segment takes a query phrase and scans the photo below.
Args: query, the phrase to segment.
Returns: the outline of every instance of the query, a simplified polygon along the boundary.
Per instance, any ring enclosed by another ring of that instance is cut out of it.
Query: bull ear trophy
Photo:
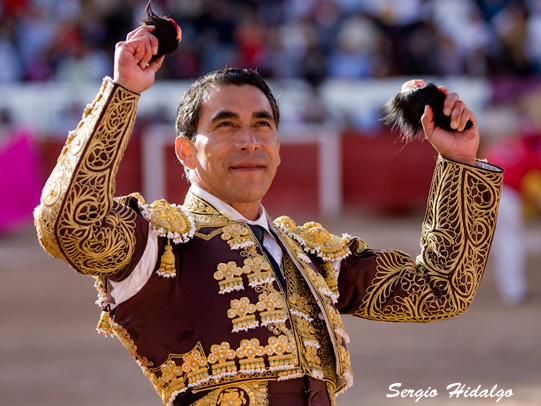
[[[141,23],[145,26],[154,26],[156,27],[152,34],[159,40],[159,46],[157,54],[153,56],[152,60],[158,59],[165,54],[175,51],[177,48],[182,36],[181,30],[178,24],[173,19],[156,15],[153,11],[151,7],[152,0],[150,0],[145,9],[146,18]]]
[[[443,112],[443,107],[446,96],[438,88],[435,84],[431,83],[427,84],[422,80],[410,80],[404,84],[400,93],[391,98],[383,107],[383,114],[382,121],[393,130],[399,130],[402,138],[406,143],[411,141],[422,133],[422,129],[421,118],[424,113],[425,106],[429,105],[432,109],[434,116],[435,125],[451,132],[456,131],[450,127],[451,116],[446,116]],[[468,121],[465,129],[469,129],[472,125],[472,121]]]

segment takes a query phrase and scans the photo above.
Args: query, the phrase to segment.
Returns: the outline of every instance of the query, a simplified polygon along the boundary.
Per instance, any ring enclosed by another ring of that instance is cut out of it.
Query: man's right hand
[[[155,75],[162,65],[164,56],[156,60],[151,61],[153,55],[157,54],[158,46],[158,41],[156,37],[150,33],[156,28],[153,26],[142,26],[128,33],[125,41],[121,41],[116,44],[115,52],[114,71],[114,82],[135,93],[141,93],[150,87],[153,83],[155,79]]]

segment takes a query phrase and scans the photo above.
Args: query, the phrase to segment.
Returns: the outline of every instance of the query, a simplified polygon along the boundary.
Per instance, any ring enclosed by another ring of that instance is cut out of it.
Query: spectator
[[[0,61],[2,61],[2,69],[0,69],[0,83],[14,82],[22,80],[24,71],[22,62],[18,53],[14,45],[13,36],[13,30],[12,28],[14,20],[8,17],[0,18]]]
[[[504,183],[502,188],[500,206],[496,231],[493,242],[492,256],[496,273],[496,278],[502,300],[506,305],[515,306],[524,303],[528,297],[528,291],[526,279],[526,256],[524,232],[525,223],[524,218],[524,181],[529,173],[541,170],[540,136],[527,136],[521,135],[516,137],[510,137],[492,145],[487,154],[488,159],[495,162],[505,170]]]
[[[494,18],[494,26],[500,40],[502,47],[502,52],[507,57],[501,58],[505,63],[507,73],[515,72],[523,75],[531,73],[531,65],[526,52],[528,24],[528,12],[520,2],[510,2],[508,6],[497,14]]]
[[[219,0],[201,0],[186,2],[154,0],[156,11],[171,15],[183,23],[183,36],[196,48],[179,50],[178,54],[166,60],[159,76],[169,79],[182,79],[198,77],[204,72],[225,66],[257,67],[270,78],[307,78],[320,81],[327,75],[349,78],[431,74],[448,75],[501,75],[525,76],[541,72],[541,6],[534,0],[509,1],[505,0],[383,0],[378,2],[353,0],[238,0],[226,2]],[[1,0],[0,7],[0,59],[5,67],[0,80],[5,82],[63,80],[77,76],[78,80],[92,80],[104,69],[86,73],[81,69],[91,61],[110,64],[114,44],[142,18],[146,0],[93,1],[69,0]],[[52,39],[57,32],[65,34],[64,41],[73,42],[77,49],[65,53],[65,45]],[[186,69],[178,64],[180,53],[189,63]]]
[[[375,23],[364,14],[358,13],[346,19],[338,33],[337,40],[337,50],[330,55],[328,76],[351,79],[355,79],[367,77],[372,74],[372,57],[379,42],[380,32]]]

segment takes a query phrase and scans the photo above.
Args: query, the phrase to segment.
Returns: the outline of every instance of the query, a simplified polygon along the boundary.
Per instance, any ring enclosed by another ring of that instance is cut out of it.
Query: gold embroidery
[[[323,269],[325,272],[325,281],[329,288],[333,294],[337,295],[339,294],[338,287],[338,282],[331,262],[324,262],[323,265]]]
[[[265,347],[261,346],[259,341],[256,337],[250,340],[244,339],[240,341],[240,346],[237,350],[240,366],[240,372],[248,374],[261,373],[265,373],[265,363],[263,357],[266,354]]]
[[[246,272],[248,276],[249,285],[254,288],[260,285],[271,283],[275,280],[272,272],[272,268],[268,261],[262,256],[256,253],[254,249],[249,250],[249,254],[253,257],[244,260],[244,264],[246,268]]]
[[[320,379],[327,379],[336,384],[339,390],[344,390],[352,385],[351,370],[349,359],[349,353],[345,345],[347,336],[344,329],[340,315],[333,306],[333,302],[336,298],[330,290],[322,276],[315,271],[308,263],[299,262],[295,265],[292,257],[285,255],[283,263],[285,272],[289,285],[294,287],[290,290],[299,294],[289,296],[290,310],[296,330],[299,334],[302,346],[303,364],[310,375]],[[295,252],[296,242],[279,231],[280,240],[288,247],[287,251]],[[335,357],[331,356],[334,351]]]
[[[255,313],[256,309],[256,305],[252,304],[248,298],[244,297],[243,298],[231,300],[231,306],[227,313],[228,317],[232,319],[233,327],[232,332],[247,331],[250,329],[253,329],[259,326],[259,323],[256,319]]]
[[[180,393],[186,391],[187,389],[181,367],[176,364],[174,360],[169,360],[160,366],[161,375],[156,381],[161,389],[161,393],[160,394],[162,397],[167,399],[173,396],[173,394]]]
[[[202,348],[197,348],[188,353],[181,358],[183,359],[182,370],[186,375],[188,379],[188,387],[195,387],[201,384],[210,380],[207,366],[208,364],[207,359]]]
[[[340,394],[344,392],[353,385],[353,376],[351,366],[350,356],[349,352],[345,346],[339,345],[337,348],[340,362],[339,363],[341,369],[339,372],[339,378],[337,384],[337,388],[334,394]]]
[[[464,312],[468,308],[479,285],[484,269],[496,222],[501,174],[481,170],[447,161],[440,157],[436,168],[426,216],[423,226],[422,242],[423,250],[416,262],[405,254],[394,251],[381,251],[377,259],[377,272],[356,315],[377,320],[396,321],[428,321],[445,319]]]
[[[264,348],[268,356],[270,369],[271,371],[292,369],[295,367],[294,346],[287,337],[288,336],[282,334],[278,336],[272,336],[268,338],[268,345]]]
[[[167,237],[168,239],[172,239],[174,243],[187,242],[193,237],[195,231],[195,227],[193,219],[187,213],[183,207],[171,204],[164,200],[159,200],[147,205],[139,201],[139,207],[143,215],[151,224],[153,230],[163,237]]]
[[[333,302],[331,303],[336,303],[338,299],[339,295],[337,293],[333,293],[326,281],[321,274],[317,273],[312,267],[308,265],[304,265],[303,270],[319,293],[328,298]]]
[[[226,389],[221,392],[218,397],[217,402],[218,406],[241,406],[247,404],[247,400],[245,396],[245,392],[241,391],[237,388],[232,388],[230,389]]]
[[[239,267],[235,261],[229,261],[227,264],[223,263],[218,264],[217,270],[214,274],[214,279],[218,281],[219,285],[219,293],[222,294],[229,293],[235,291],[243,290],[244,288],[242,277],[242,274],[246,272],[245,268]]]
[[[182,207],[188,212],[195,225],[196,230],[206,227],[223,227],[231,223],[231,218],[220,212],[209,203],[188,191]],[[202,235],[197,233],[198,236],[203,238]]]
[[[228,405],[239,406],[268,406],[268,381],[263,380],[261,381],[251,381],[233,384],[224,386],[212,391],[211,392],[192,404],[191,406],[224,406]]]
[[[341,317],[339,311],[335,308],[329,305],[328,309],[329,321],[334,332],[346,342],[344,343],[349,343],[350,339],[344,328]]]
[[[258,303],[256,304],[256,308],[260,313],[261,321],[261,325],[264,326],[271,324],[285,323],[287,316],[285,312],[285,306],[280,296],[277,292],[272,292],[270,293],[263,293],[258,296]]]
[[[282,216],[274,220],[274,224],[284,232],[303,246],[306,251],[316,255],[326,261],[331,261],[337,259],[342,259],[350,255],[349,245],[350,238],[347,234],[341,238],[330,233],[318,223],[314,222],[305,223],[302,227],[297,227],[293,220],[286,216]]]
[[[228,243],[231,249],[240,249],[254,244],[252,237],[249,231],[249,227],[243,224],[239,223],[233,223],[223,228],[223,232],[221,238]]]
[[[35,223],[41,244],[49,254],[65,260],[77,271],[84,274],[109,276],[126,266],[131,259],[135,249],[135,212],[113,200],[114,188],[114,180],[121,158],[129,140],[129,135],[134,123],[137,103],[139,96],[113,84],[111,78],[106,78],[94,103],[86,108],[82,120],[75,131],[70,133],[56,165],[43,190],[40,206],[35,211]]]
[[[295,368],[295,347],[286,335],[272,336],[268,339],[268,344],[263,346],[257,338],[243,339],[237,349],[233,350],[228,342],[212,345],[209,355],[206,359],[200,343],[190,352],[181,356],[170,357],[159,369],[162,375],[157,381],[161,388],[166,388],[168,394],[172,394],[171,387],[178,391],[185,387],[198,388],[212,380],[219,380],[237,376],[241,374],[246,375],[263,374],[267,372],[265,358],[267,356],[269,371],[287,371]],[[182,358],[183,362],[181,366],[177,365],[173,358]],[[241,366],[238,370],[235,360]],[[209,366],[213,372],[209,376]],[[189,385],[184,385],[187,378]]]
[[[202,346],[199,341],[194,348],[187,353],[178,355],[171,354],[165,362],[160,367],[147,370],[143,369],[145,373],[151,380],[156,390],[165,404],[174,400],[176,396],[188,390],[188,388],[199,386],[210,380],[207,367],[208,363]]]
[[[134,342],[131,338],[127,330],[122,326],[112,320],[113,319],[107,318],[107,323],[110,329],[117,337],[125,347],[129,353],[143,369],[154,366],[152,365],[154,364],[145,357],[139,356],[137,352],[137,347]]]
[[[320,345],[318,341],[315,337],[316,331],[313,325],[309,321],[304,318],[296,316],[296,326],[298,331],[302,338],[305,347],[309,347],[319,349]]]
[[[237,367],[234,361],[237,355],[236,351],[230,348],[230,344],[224,341],[220,345],[216,344],[211,346],[211,352],[207,359],[212,368],[212,374],[214,378],[222,378],[226,376],[236,375],[237,371]]]
[[[334,396],[336,389],[336,385],[333,383],[328,381],[324,382],[326,383],[327,390],[330,395],[329,397],[330,399],[331,406],[337,406],[336,401],[335,394]]]
[[[299,293],[295,292],[288,296],[288,299],[292,312],[298,312],[300,317],[305,317],[310,323],[312,320],[308,315],[314,312],[313,307],[309,304],[309,300],[305,297],[301,296]]]
[[[213,217],[218,217],[220,214],[213,206],[204,200],[195,195],[190,192],[188,192],[185,199],[183,206],[193,214],[210,215]],[[229,220],[222,216],[222,220]]]
[[[329,336],[324,323],[319,317],[319,311],[328,311],[319,308],[314,299],[307,284],[309,278],[303,278],[299,270],[288,256],[285,256],[283,262],[285,273],[289,286],[293,287],[292,292],[287,299],[291,305],[290,312],[293,316],[292,321],[296,331],[300,339],[301,351],[304,368],[310,376],[319,379],[326,377],[335,381],[334,363],[331,359],[326,367],[324,372],[320,354],[327,352],[332,353],[332,347]],[[331,302],[327,299],[329,307]]]
[[[335,383],[342,389],[344,380],[350,382],[349,355],[337,331],[341,325],[339,317],[336,327],[330,311],[333,294],[322,275],[317,274],[310,266],[310,260],[304,260],[298,255],[303,253],[296,242],[279,232],[282,238],[288,245],[287,252],[293,252],[297,259],[301,259],[301,272],[318,294],[321,308],[312,299],[308,300],[312,295],[307,287],[292,289],[288,298],[291,309],[293,331],[287,320],[288,314],[285,299],[273,285],[274,279],[272,268],[249,233],[254,244],[245,244],[240,252],[243,262],[235,261],[219,264],[214,275],[223,294],[245,288],[244,278],[258,294],[258,301],[254,305],[247,296],[231,300],[227,314],[234,324],[232,329],[264,324],[273,335],[267,339],[267,344],[262,343],[256,338],[242,340],[240,344],[232,348],[229,342],[224,341],[219,344],[211,344],[207,358],[201,344],[185,355],[172,355],[161,367],[154,370],[158,373],[146,372],[165,402],[170,402],[178,395],[188,390],[200,391],[220,385],[220,389],[211,392],[195,404],[205,406],[207,399],[211,399],[208,404],[216,405],[220,391],[228,382],[251,378],[287,380],[301,377],[306,374]],[[232,225],[230,220],[224,225],[219,222],[226,217],[216,212],[209,214],[212,208],[203,204],[204,210],[210,210],[198,218],[193,214],[198,232],[214,237],[223,234],[226,227]],[[337,346],[335,359],[333,355],[331,339],[319,312],[322,312],[335,330]],[[296,270],[296,266],[286,253],[284,257],[286,269]],[[234,239],[240,242],[240,229],[235,229],[239,234],[225,241]],[[335,369],[336,361],[343,379],[337,377]],[[297,279],[303,282],[303,277],[298,273]],[[230,387],[239,387],[238,381]],[[311,277],[307,276],[308,272],[315,272]],[[204,225],[214,225],[203,230]],[[294,331],[299,332],[297,337]]]

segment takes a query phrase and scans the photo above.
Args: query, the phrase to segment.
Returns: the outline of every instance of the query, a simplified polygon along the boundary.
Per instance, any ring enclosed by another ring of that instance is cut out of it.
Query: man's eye
[[[222,122],[217,126],[222,127],[230,127],[234,125],[230,122]]]
[[[266,126],[270,127],[270,123],[266,121],[261,121],[257,123],[257,126]]]

